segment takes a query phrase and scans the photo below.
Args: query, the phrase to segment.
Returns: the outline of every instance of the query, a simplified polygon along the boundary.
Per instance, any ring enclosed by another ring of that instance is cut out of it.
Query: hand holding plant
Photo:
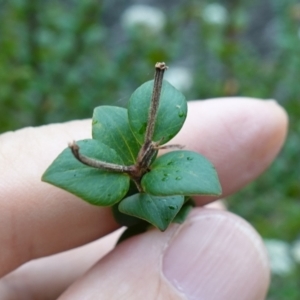
[[[0,270],[0,299],[57,299],[61,300],[104,299],[190,299],[223,299],[225,294],[229,299],[265,299],[269,281],[269,270],[264,248],[259,236],[248,223],[237,216],[224,210],[210,209],[203,205],[214,201],[214,197],[193,197],[197,206],[182,225],[173,225],[164,233],[152,229],[115,246],[118,233],[108,235],[118,228],[109,208],[89,205],[67,192],[40,181],[41,175],[54,158],[59,154],[67,141],[84,139],[91,132],[91,122],[85,120],[25,129],[0,135],[0,218],[1,222],[0,231],[1,257]],[[186,145],[186,148],[206,155],[217,167],[222,184],[224,197],[234,193],[261,174],[275,158],[283,143],[287,127],[286,116],[279,106],[269,102],[246,98],[225,98],[216,100],[190,102],[188,117],[182,130],[174,139],[175,144]],[[250,198],[239,201],[258,201]]]

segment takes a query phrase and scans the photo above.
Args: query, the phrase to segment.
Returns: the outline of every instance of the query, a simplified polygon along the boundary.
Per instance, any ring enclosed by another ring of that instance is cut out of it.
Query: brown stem
[[[161,141],[155,142],[152,141],[154,132],[157,115],[158,110],[161,91],[162,87],[164,71],[168,68],[164,62],[159,62],[155,64],[155,72],[153,89],[152,96],[148,116],[148,121],[146,130],[144,143],[141,148],[138,154],[137,160],[137,164],[138,168],[142,170],[143,175],[147,172],[153,157],[154,156]]]
[[[132,166],[128,166],[120,165],[115,164],[102,161],[92,158],[88,157],[84,155],[79,152],[80,149],[78,145],[74,142],[69,144],[69,148],[70,148],[75,158],[82,163],[91,167],[115,172],[126,173],[130,173],[132,169]]]
[[[155,70],[154,83],[150,109],[149,108],[148,122],[145,135],[145,141],[144,139],[145,144],[151,142],[153,137],[156,119],[158,110],[161,91],[163,79],[164,72],[167,68],[166,64],[163,62],[157,62],[155,66]]]
[[[154,149],[159,150],[175,149],[183,149],[184,147],[184,145],[176,144],[169,144],[171,145],[166,145],[158,146]]]

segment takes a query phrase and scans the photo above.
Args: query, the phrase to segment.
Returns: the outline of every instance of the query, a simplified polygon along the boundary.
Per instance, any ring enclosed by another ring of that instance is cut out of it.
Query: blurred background
[[[24,127],[91,117],[94,106],[106,104],[125,106],[133,90],[153,76],[153,64],[157,61],[166,61],[170,68],[166,74],[168,80],[185,94],[188,99],[201,99],[237,95],[277,100],[289,112],[290,126],[287,143],[276,161],[267,172],[256,181],[228,200],[229,209],[247,219],[264,238],[272,264],[272,283],[267,300],[300,300],[300,159],[299,155],[300,139],[300,0],[224,0],[220,1],[190,0],[145,0],[141,1],[93,0],[62,0],[58,1],[36,0],[0,0],[0,133]]]

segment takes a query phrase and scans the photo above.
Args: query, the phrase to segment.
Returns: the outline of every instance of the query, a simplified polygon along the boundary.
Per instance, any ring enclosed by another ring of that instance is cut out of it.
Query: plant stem
[[[150,109],[149,108],[148,122],[146,130],[144,143],[146,144],[152,141],[153,136],[154,132],[156,119],[158,110],[161,91],[164,73],[164,72],[167,68],[166,64],[163,62],[159,62],[155,64],[155,70],[154,83]]]
[[[143,176],[148,170],[150,164],[160,144],[161,140],[156,142],[152,141],[154,132],[157,115],[163,79],[164,71],[168,68],[164,62],[159,62],[155,64],[155,69],[154,82],[151,102],[150,105],[148,117],[148,121],[145,136],[144,143],[141,148],[138,154],[137,161],[137,165],[140,170]]]
[[[132,168],[133,167],[128,166],[115,164],[102,161],[92,158],[86,156],[80,153],[79,152],[79,146],[74,142],[69,144],[69,148],[70,148],[75,158],[82,163],[88,166],[95,168],[102,169],[115,172],[124,173],[130,173]]]

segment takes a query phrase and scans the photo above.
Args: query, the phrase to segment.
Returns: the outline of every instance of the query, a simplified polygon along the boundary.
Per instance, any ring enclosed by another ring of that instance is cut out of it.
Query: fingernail
[[[201,209],[198,213],[193,216],[181,226],[178,232],[170,242],[164,254],[163,261],[163,273],[167,280],[187,299],[202,299],[209,300],[228,299],[232,300],[239,299],[264,299],[266,293],[269,280],[269,274],[267,258],[262,242],[258,235],[249,224],[240,218],[228,212],[205,209]]]

